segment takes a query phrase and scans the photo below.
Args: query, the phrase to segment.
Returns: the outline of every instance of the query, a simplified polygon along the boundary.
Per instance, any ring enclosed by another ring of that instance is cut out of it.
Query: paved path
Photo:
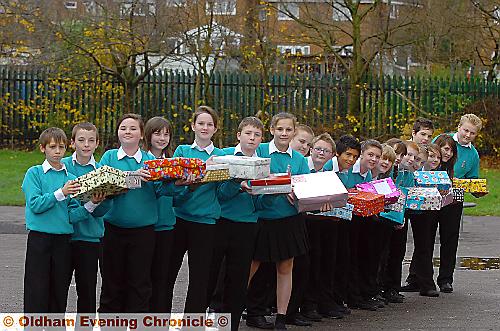
[[[460,329],[489,330],[497,330],[500,319],[500,270],[486,270],[482,271],[458,269],[455,274],[455,293],[447,295],[443,294],[438,298],[425,298],[413,293],[408,294],[404,304],[393,304],[376,312],[354,311],[352,315],[342,320],[322,322],[314,324],[314,330],[346,329],[350,330],[371,329],[390,329],[394,330],[431,329],[455,330]],[[0,312],[19,312],[22,308],[22,294],[23,268],[26,240],[26,233],[24,226],[23,207],[0,207]],[[465,217],[458,255],[462,257],[500,257],[500,217]],[[182,309],[187,283],[187,268],[184,263],[176,286],[174,304],[174,309]],[[73,312],[75,308],[75,288],[72,284],[67,308]],[[407,259],[411,258],[412,246],[410,234],[407,253]],[[291,330],[300,330],[296,327],[290,327]],[[438,243],[435,252],[438,257]],[[404,265],[406,274],[408,265]],[[305,331],[313,328],[304,328]],[[249,329],[243,326],[242,329]]]

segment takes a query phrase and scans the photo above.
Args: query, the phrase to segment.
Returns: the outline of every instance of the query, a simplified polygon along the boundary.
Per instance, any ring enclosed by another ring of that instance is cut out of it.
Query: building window
[[[206,14],[209,15],[213,13],[215,15],[236,15],[236,0],[207,0],[206,5]]]
[[[283,4],[278,4],[278,20],[293,20],[293,17],[299,18],[299,14],[300,12],[299,8],[299,4],[295,3],[281,3]]]
[[[148,1],[127,2],[122,3],[120,8],[120,12],[122,16],[128,16],[132,13],[131,12],[133,8],[133,14],[134,16],[138,16],[155,15],[156,13],[156,8],[155,3],[150,0]]]
[[[352,20],[352,15],[349,9],[346,4],[342,1],[343,2],[334,2],[333,5],[333,21],[348,21]]]
[[[77,1],[66,1],[65,4],[64,4],[67,9],[77,9]]]
[[[290,45],[278,45],[277,48],[279,50],[281,54],[290,55],[295,55],[299,56],[304,55],[310,55],[310,46]]]
[[[391,5],[389,10],[390,10],[389,14],[391,19],[396,19],[398,17],[399,13],[399,9],[397,5]]]

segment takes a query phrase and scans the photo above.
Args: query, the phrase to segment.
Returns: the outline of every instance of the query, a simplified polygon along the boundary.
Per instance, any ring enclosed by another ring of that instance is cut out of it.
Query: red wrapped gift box
[[[292,193],[291,174],[271,174],[269,178],[252,180],[251,179],[250,184],[252,190],[251,194],[277,194]]]
[[[144,162],[144,168],[149,171],[152,180],[171,179],[184,178],[190,175],[194,175],[197,180],[204,176],[206,169],[206,165],[201,159],[191,158],[179,158],[162,159],[148,160]]]
[[[369,192],[357,191],[358,192],[349,191],[348,203],[354,205],[353,212],[354,215],[365,217],[376,215],[384,211],[384,202],[385,198],[384,195]]]

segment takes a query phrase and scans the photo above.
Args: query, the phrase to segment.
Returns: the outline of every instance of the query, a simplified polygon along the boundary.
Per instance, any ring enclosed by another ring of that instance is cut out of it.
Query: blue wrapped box
[[[414,171],[415,182],[417,187],[434,187],[441,191],[447,191],[451,189],[452,183],[446,171]]]
[[[329,217],[334,217],[346,220],[351,220],[352,218],[352,214],[354,206],[351,204],[347,203],[344,207],[337,208],[333,208],[333,209],[327,212],[315,213],[314,215],[324,216]]]
[[[406,208],[414,210],[440,210],[442,205],[442,197],[440,193],[437,188],[429,188],[415,187],[409,189],[406,201]]]

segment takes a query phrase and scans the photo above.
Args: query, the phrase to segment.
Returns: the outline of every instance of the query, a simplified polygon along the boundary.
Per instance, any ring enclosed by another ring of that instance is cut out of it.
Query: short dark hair
[[[420,117],[416,119],[413,126],[413,132],[417,133],[419,131],[427,129],[434,130],[434,125],[432,121],[428,119],[421,117]]]
[[[392,138],[386,141],[387,146],[388,145],[391,146],[394,150],[396,154],[400,154],[405,155],[407,154],[407,149],[405,143],[400,139],[396,138]]]
[[[51,127],[46,129],[40,134],[39,140],[39,144],[44,147],[49,144],[53,140],[57,143],[63,142],[67,147],[68,141],[67,137],[65,133],[62,129],[55,127]]]
[[[264,133],[264,126],[261,120],[256,117],[252,116],[250,116],[242,119],[242,120],[239,124],[238,128],[238,132],[240,132],[241,133],[243,129],[247,126],[252,126],[260,130],[261,130],[262,133]]]
[[[203,105],[202,105],[198,107],[193,115],[192,120],[192,124],[195,124],[198,116],[202,114],[208,114],[211,116],[214,123],[214,127],[217,128],[218,124],[219,116],[216,110],[209,106]]]
[[[95,132],[96,136],[96,139],[99,140],[99,136],[98,131],[95,125],[89,122],[83,122],[75,125],[72,130],[72,134],[71,139],[74,140],[75,140],[77,132],[80,130],[92,131]]]
[[[337,155],[340,155],[349,149],[353,149],[359,151],[357,152],[361,153],[361,146],[360,142],[356,138],[351,135],[343,135],[337,140],[336,145]]]

